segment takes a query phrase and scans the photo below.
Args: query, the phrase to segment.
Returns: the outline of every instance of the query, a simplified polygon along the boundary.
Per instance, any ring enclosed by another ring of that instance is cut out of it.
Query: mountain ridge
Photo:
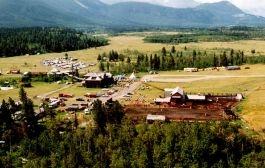
[[[265,18],[248,14],[227,1],[223,1],[215,3],[207,3],[201,4],[193,8],[174,8],[140,2],[122,2],[109,5],[97,0],[0,0],[0,10],[3,11],[0,15],[0,27],[19,27],[42,26],[56,26],[79,27],[160,27],[204,27],[227,26],[235,25],[250,26],[265,26]]]

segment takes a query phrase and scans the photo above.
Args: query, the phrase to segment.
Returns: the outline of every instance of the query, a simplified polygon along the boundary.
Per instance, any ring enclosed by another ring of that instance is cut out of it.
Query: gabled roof
[[[176,87],[171,93],[171,95],[176,95],[174,94],[178,93],[183,96],[184,96],[184,90],[179,87]]]

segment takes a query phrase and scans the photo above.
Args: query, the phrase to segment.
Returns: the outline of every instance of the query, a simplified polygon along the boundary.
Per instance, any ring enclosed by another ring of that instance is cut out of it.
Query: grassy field
[[[31,84],[34,86],[30,88],[25,88],[26,91],[28,95],[34,102],[37,106],[41,101],[41,99],[36,97],[50,92],[55,91],[64,87],[66,86],[63,84],[51,83],[35,82]],[[88,88],[81,87],[78,85],[72,85],[74,86],[69,86],[69,88],[67,88],[61,91],[59,91],[48,96],[53,97],[58,97],[58,94],[61,93],[73,94],[76,97],[81,97],[85,95],[87,93],[96,93],[102,90],[98,89]],[[19,98],[19,88],[15,88],[15,89],[7,91],[4,91],[0,90],[0,97],[1,101],[3,99],[7,100],[10,97],[14,99],[14,100],[18,100]]]
[[[261,77],[257,78],[256,77],[250,78],[244,76],[250,75],[263,75],[265,70],[265,65],[251,65],[249,70],[244,69],[240,71],[209,71],[194,73],[176,72],[178,71],[161,72],[158,74],[163,75],[184,75],[185,79],[185,75],[212,75],[243,76],[242,78],[225,78],[204,80],[184,83],[158,83],[152,82],[147,85],[144,84],[137,90],[132,99],[134,101],[153,102],[154,99],[160,96],[164,96],[163,88],[174,88],[178,86],[184,89],[187,93],[191,92],[192,93],[243,93],[246,97],[246,99],[240,103],[241,108],[240,115],[246,122],[247,126],[257,131],[265,138],[265,99],[265,77]],[[188,78],[193,78],[190,76],[186,76]],[[149,89],[146,87],[149,86]],[[183,78],[182,76],[179,78]]]
[[[34,86],[30,88],[25,88],[26,91],[29,97],[34,100],[35,103],[38,103],[39,101],[36,102],[38,94],[39,95],[44,94],[52,91],[55,90],[59,89],[63,87],[63,85],[61,85],[54,83],[49,84],[49,83],[36,82],[36,83],[31,84]],[[4,99],[6,100],[10,97],[16,100],[20,99],[19,98],[19,88],[15,88],[15,89],[7,91],[4,91],[0,90],[0,99]]]
[[[143,37],[137,36],[133,36],[125,35],[123,36],[119,36],[109,37],[110,45],[101,47],[88,49],[84,50],[68,52],[69,56],[77,58],[82,61],[89,63],[95,63],[97,58],[98,54],[112,50],[116,50],[120,52],[128,53],[128,51],[132,52],[137,51],[145,53],[152,53],[160,51],[162,47],[166,47],[168,51],[173,45],[161,44],[143,43]],[[64,57],[64,53],[48,53],[50,54],[35,55],[14,57],[8,58],[0,58],[0,69],[4,74],[8,71],[13,68],[21,69],[22,72],[29,71],[46,71],[52,68],[41,65],[44,59],[49,59],[53,58]],[[188,49],[201,49],[209,51],[214,50],[232,48],[236,50],[243,50],[246,55],[251,55],[251,50],[255,48],[257,55],[265,55],[265,51],[264,44],[265,46],[265,41],[259,41],[249,40],[247,41],[225,42],[209,42],[195,43],[181,44],[176,46],[176,50],[183,50],[186,45]],[[95,71],[98,69],[98,66],[90,67],[84,71]]]
[[[163,71],[159,72],[159,75],[188,75],[212,75],[216,76],[221,75],[235,76],[240,75],[246,76],[253,75],[265,75],[264,70],[265,72],[265,65],[261,64],[258,64],[254,65],[245,65],[241,66],[241,70],[237,71],[230,71],[224,70],[216,71],[218,70],[208,71],[201,71],[192,73],[188,72],[180,71]],[[251,69],[246,69],[244,68],[248,67]]]
[[[163,89],[166,88],[174,88],[179,86],[180,87],[184,89],[187,93],[191,92],[192,93],[242,93],[246,95],[247,95],[253,92],[258,86],[262,86],[265,82],[265,78],[237,78],[235,81],[235,78],[229,78],[227,79],[216,79],[199,81],[184,83],[156,83],[152,82],[147,84],[151,86],[151,88],[149,89],[143,89],[145,84],[138,90],[134,98],[137,99],[141,96],[139,95],[145,95],[145,100],[153,101],[153,99],[158,97],[159,96],[163,96]],[[161,90],[160,90],[156,88],[161,88]]]
[[[265,122],[265,87],[265,78],[245,78],[236,78],[214,79],[202,81],[196,81],[189,83],[151,83],[151,85],[162,88],[166,88],[179,86],[184,88],[188,92],[203,93],[201,92],[230,93],[235,93],[240,92],[247,95],[246,101],[242,102],[242,117],[256,130],[261,131],[265,129],[264,120]],[[127,35],[110,37],[110,45],[102,47],[95,48],[77,51],[68,52],[69,56],[77,58],[87,63],[92,63],[96,62],[98,54],[112,50],[116,50],[119,52],[127,53],[140,52],[148,54],[160,51],[162,47],[166,47],[167,51],[171,49],[172,45],[160,44],[144,43],[142,39],[145,38],[141,35],[133,34],[125,34]],[[190,49],[197,49],[211,51],[222,49],[228,49],[243,50],[245,54],[250,56],[252,48],[256,50],[256,55],[265,55],[265,41],[261,41],[247,40],[248,41],[225,42],[213,42],[193,43],[176,45],[176,51],[184,50],[185,45],[190,51]],[[64,53],[52,53],[48,54],[28,56],[23,56],[7,58],[0,58],[0,69],[3,74],[13,68],[21,69],[22,72],[29,71],[48,71],[52,67],[46,67],[42,65],[42,60],[60,57],[64,57]],[[205,71],[194,73],[190,73],[174,71],[166,72],[160,72],[160,75],[240,75],[244,76],[251,75],[264,75],[265,69],[265,65],[250,65],[242,66],[242,71]],[[38,103],[39,101],[36,96],[62,88],[64,85],[41,83],[34,83],[32,88],[25,89],[30,97]],[[138,90],[133,98],[134,100],[138,99],[150,102],[155,98],[164,93],[161,90],[155,89]],[[64,93],[74,94],[76,96],[82,96],[88,92],[98,92],[98,89],[88,89],[76,86],[64,89]],[[6,99],[9,97],[18,98],[18,88],[10,91],[0,91],[0,99]],[[84,70],[85,71],[98,71],[98,65]],[[3,75],[0,78],[12,77],[15,75]],[[55,93],[51,96],[58,96],[58,93]],[[243,69],[247,66],[251,69]],[[139,76],[143,76],[142,72]]]

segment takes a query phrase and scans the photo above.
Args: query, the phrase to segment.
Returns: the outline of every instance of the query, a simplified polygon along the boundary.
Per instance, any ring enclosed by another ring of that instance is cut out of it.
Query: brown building
[[[108,87],[114,83],[114,79],[111,73],[89,73],[84,76],[84,79],[82,83],[83,86],[89,88],[101,88]]]

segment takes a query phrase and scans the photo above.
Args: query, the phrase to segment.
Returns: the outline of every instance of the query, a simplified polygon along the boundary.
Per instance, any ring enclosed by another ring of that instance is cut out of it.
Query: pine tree
[[[175,46],[172,46],[171,51],[171,53],[176,53],[176,51]]]
[[[102,56],[99,54],[97,58],[98,61],[101,61],[102,60]]]
[[[131,63],[131,61],[130,57],[128,57],[126,62],[129,64]]]
[[[101,61],[99,65],[99,67],[100,71],[104,72],[105,70],[105,64]]]
[[[36,135],[36,131],[38,122],[36,117],[35,114],[34,109],[34,105],[32,101],[28,98],[26,93],[23,87],[21,87],[20,90],[19,95],[21,103],[22,101],[22,106],[21,110],[22,114],[22,122],[26,124],[27,126],[27,130],[26,134],[30,137],[32,137]]]
[[[175,62],[174,58],[170,53],[170,59],[169,66],[170,64],[170,69],[174,69],[175,67]]]
[[[217,67],[218,63],[218,61],[214,52],[213,61],[213,66],[216,67]]]
[[[165,47],[163,47],[162,50],[162,56],[166,56],[167,52]]]
[[[195,66],[195,63],[197,54],[195,50],[193,50],[192,59],[193,66]]]
[[[0,127],[2,127],[2,130],[6,130],[10,128],[12,123],[12,119],[11,114],[10,112],[8,103],[5,102],[7,101],[3,100],[0,108]]]
[[[234,65],[234,50],[232,49],[230,53],[230,64],[233,65]]]
[[[95,102],[94,100],[92,111],[94,121],[97,129],[100,133],[104,133],[105,132],[106,122],[107,124],[107,119],[105,113],[105,109],[101,101],[100,100],[96,100]]]
[[[110,72],[110,63],[108,61],[106,66],[107,68],[107,72]]]

